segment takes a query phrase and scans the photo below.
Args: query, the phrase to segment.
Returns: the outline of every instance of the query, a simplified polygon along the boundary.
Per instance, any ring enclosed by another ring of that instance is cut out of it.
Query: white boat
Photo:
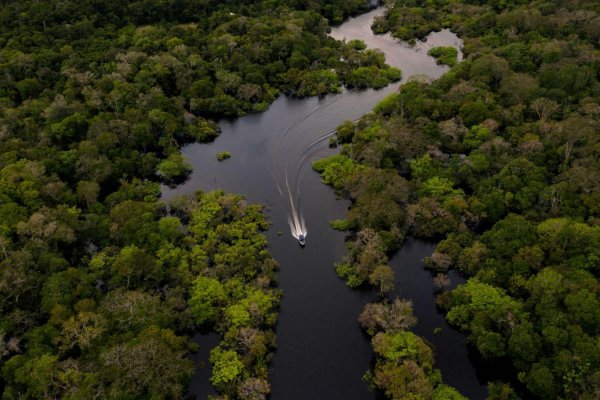
[[[303,248],[305,245],[305,238],[304,234],[300,234],[298,238],[299,243]]]

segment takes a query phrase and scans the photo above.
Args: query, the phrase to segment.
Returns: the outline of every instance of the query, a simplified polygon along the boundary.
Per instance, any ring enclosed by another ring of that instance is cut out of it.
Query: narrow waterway
[[[266,112],[220,123],[222,134],[212,144],[191,144],[182,150],[194,169],[189,180],[176,188],[162,190],[165,198],[198,190],[223,189],[230,192],[243,194],[249,201],[264,204],[272,226],[268,232],[269,250],[280,264],[279,285],[284,293],[277,330],[278,343],[271,374],[272,400],[313,399],[373,399],[377,396],[369,391],[361,378],[373,360],[368,340],[355,321],[364,304],[374,299],[373,293],[348,289],[334,273],[333,264],[345,254],[344,234],[330,229],[329,220],[345,217],[349,202],[338,199],[311,169],[311,162],[337,152],[328,147],[327,138],[342,121],[356,119],[369,112],[376,103],[398,89],[399,83],[381,90],[349,91],[320,98],[298,99],[280,96]],[[474,399],[485,398],[485,389],[478,380],[466,348],[464,336],[446,326],[435,308],[431,279],[419,261],[434,249],[427,243],[415,241],[405,246],[391,261],[395,269],[399,296],[415,299],[415,312],[419,320],[416,330],[437,346],[438,362],[447,383]],[[339,39],[362,39],[369,47],[383,50],[389,64],[403,69],[404,81],[416,75],[424,75],[433,80],[448,70],[426,54],[429,47],[441,45],[460,46],[460,40],[449,31],[433,33],[425,42],[412,47],[399,43],[389,36],[374,36],[369,27],[374,17],[383,13],[383,7],[353,19],[332,30],[331,35]],[[209,374],[205,367],[195,377],[189,389],[200,400],[210,394],[206,380]],[[305,249],[293,237],[299,231],[308,232]],[[218,151],[229,151],[233,157],[223,162],[216,161]],[[435,326],[443,327],[441,335],[432,335]],[[200,346],[211,345],[201,337],[196,338]]]

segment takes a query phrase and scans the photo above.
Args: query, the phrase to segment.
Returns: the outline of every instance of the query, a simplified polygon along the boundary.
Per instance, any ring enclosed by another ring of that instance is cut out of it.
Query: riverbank
[[[220,123],[221,135],[211,144],[193,144],[185,147],[182,152],[193,166],[193,172],[189,180],[176,188],[162,191],[166,198],[200,189],[207,190],[221,188],[229,192],[243,193],[248,201],[265,204],[271,227],[267,234],[270,252],[279,263],[278,284],[284,293],[277,326],[278,348],[274,356],[271,376],[272,398],[299,399],[314,398],[375,399],[361,378],[373,359],[367,336],[360,329],[356,320],[364,304],[375,300],[374,293],[349,290],[333,271],[333,266],[345,253],[344,234],[331,229],[328,221],[343,218],[350,203],[338,199],[311,169],[312,161],[337,153],[337,149],[330,149],[326,140],[314,145],[325,133],[333,131],[343,121],[357,119],[369,112],[381,100],[398,89],[397,83],[380,90],[351,91],[345,90],[341,94],[299,99],[282,96],[275,101],[267,111]],[[381,8],[352,19],[331,31],[332,37],[364,40],[367,45],[381,49],[391,65],[402,69],[405,82],[414,76],[426,74],[433,80],[449,69],[438,64],[427,53],[427,48],[433,44],[456,45],[460,41],[448,31],[433,33],[427,43],[412,47],[398,42],[389,36],[376,36],[368,28],[374,17],[383,13]],[[289,233],[288,218],[290,211],[288,201],[277,189],[285,184],[286,167],[292,184],[292,192],[305,219],[308,231],[307,246],[303,250]],[[465,394],[470,393],[468,388],[480,386],[472,371],[447,380],[448,385],[465,388]],[[443,318],[430,308],[417,306],[415,310],[421,323],[415,328],[432,325],[428,321]],[[431,280],[422,280],[414,290],[422,296],[429,296],[432,303]],[[234,156],[221,164],[216,160],[215,153],[228,150]],[[405,290],[410,283],[401,281],[403,274],[398,273],[401,297],[409,297]],[[457,344],[447,340],[450,349],[464,348],[464,336]],[[446,341],[447,332],[456,332],[449,329],[443,331],[437,340]],[[468,357],[464,356],[460,369],[469,369]],[[420,253],[422,257],[430,254],[430,247],[425,246]],[[437,361],[446,366],[451,377],[451,362]],[[420,268],[412,262],[409,268]]]

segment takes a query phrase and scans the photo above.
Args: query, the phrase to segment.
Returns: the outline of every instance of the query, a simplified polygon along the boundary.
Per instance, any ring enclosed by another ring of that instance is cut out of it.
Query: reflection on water
[[[217,346],[221,340],[220,336],[215,333],[196,333],[191,340],[198,346],[198,351],[192,353],[187,357],[192,360],[196,366],[196,370],[188,388],[189,395],[184,400],[202,400],[206,399],[208,395],[216,395],[217,393],[211,385],[209,381],[211,374],[211,367],[208,361],[211,350]]]
[[[221,134],[212,144],[191,144],[182,150],[194,169],[189,181],[173,189],[163,188],[164,198],[200,190],[224,189],[229,192],[242,194],[251,202],[264,203],[272,226],[267,234],[270,252],[280,264],[278,283],[284,293],[277,328],[278,345],[271,372],[272,400],[334,399],[357,400],[376,399],[361,379],[373,359],[368,339],[357,324],[357,317],[365,304],[376,299],[370,291],[349,290],[333,271],[333,266],[345,253],[344,234],[331,229],[329,221],[345,217],[350,202],[338,199],[330,188],[322,184],[319,176],[311,170],[311,162],[338,152],[328,147],[328,139],[343,121],[356,120],[370,111],[381,100],[398,89],[399,83],[380,90],[344,91],[340,94],[301,99],[280,96],[266,112],[220,122]],[[429,45],[460,45],[458,38],[448,31],[433,33],[426,42],[410,47],[396,41],[388,35],[374,36],[369,27],[374,17],[383,13],[381,8],[348,21],[331,32],[332,37],[364,40],[369,47],[382,49],[391,65],[402,69],[404,80],[424,74],[433,79],[439,78],[448,68],[438,65],[426,52]],[[464,336],[448,328],[434,340],[445,347],[438,350],[438,362],[448,383],[474,399],[483,398],[485,392],[478,380],[464,343]],[[441,318],[434,308],[419,306],[432,303],[431,280],[409,278],[424,272],[412,260],[409,267],[397,271],[401,296],[405,297],[420,296],[429,302],[416,301],[415,312],[421,327],[428,327]],[[432,246],[416,241],[399,253],[394,262],[402,264],[413,251],[420,257],[430,254]],[[202,374],[196,375],[189,389],[197,398],[206,398],[208,394],[206,369],[202,369]],[[289,230],[296,239],[307,232],[310,228],[310,243],[303,251],[295,240],[281,233]],[[233,157],[223,162],[218,162],[215,155],[221,151],[229,151]],[[200,346],[208,346],[200,340]]]

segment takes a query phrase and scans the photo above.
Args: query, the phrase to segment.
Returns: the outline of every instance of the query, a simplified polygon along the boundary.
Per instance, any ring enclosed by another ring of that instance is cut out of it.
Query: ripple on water
[[[370,111],[381,100],[398,89],[399,83],[380,90],[344,91],[340,94],[301,99],[281,96],[265,112],[219,122],[223,133],[211,144],[189,144],[182,151],[194,168],[189,181],[173,189],[163,187],[163,197],[167,199],[177,195],[203,190],[223,189],[229,192],[244,194],[249,201],[265,204],[272,227],[267,233],[270,252],[280,264],[278,279],[284,294],[277,327],[278,347],[271,372],[272,400],[334,399],[356,400],[375,399],[376,395],[370,392],[360,378],[373,360],[368,338],[360,329],[356,320],[365,303],[376,300],[372,292],[349,290],[335,274],[332,267],[345,253],[344,234],[331,229],[329,221],[345,217],[350,202],[338,199],[330,188],[322,184],[319,176],[311,170],[311,162],[339,151],[329,148],[327,139],[344,120],[356,120]],[[412,47],[399,42],[388,35],[375,36],[370,29],[373,18],[383,13],[383,7],[352,19],[332,30],[331,35],[339,39],[362,39],[370,48],[381,48],[390,64],[401,69],[405,80],[417,75],[425,75],[435,80],[446,71],[448,67],[438,65],[427,53],[428,46],[461,45],[460,40],[449,31],[434,32],[427,40]],[[402,250],[391,262],[396,269],[401,296],[424,299],[416,301],[415,312],[418,319],[417,331],[422,328],[428,337],[429,326],[444,320],[432,306],[431,279],[408,279],[413,274],[406,272],[411,268],[421,273],[416,261],[407,264],[406,255],[411,251],[421,257],[430,253],[432,247],[416,242]],[[438,362],[448,384],[461,388],[480,387],[464,343],[464,335],[447,328],[436,340],[443,340],[443,348],[438,349]],[[199,368],[188,390],[198,398],[205,398],[212,392],[208,383],[209,369]],[[197,354],[197,362],[207,362],[208,352],[218,337],[199,337],[199,345],[206,350]],[[289,231],[290,216],[295,237],[310,230],[310,236],[305,248],[301,248],[296,240],[277,233]],[[219,163],[214,155],[221,151],[228,151],[233,155],[226,163]]]

